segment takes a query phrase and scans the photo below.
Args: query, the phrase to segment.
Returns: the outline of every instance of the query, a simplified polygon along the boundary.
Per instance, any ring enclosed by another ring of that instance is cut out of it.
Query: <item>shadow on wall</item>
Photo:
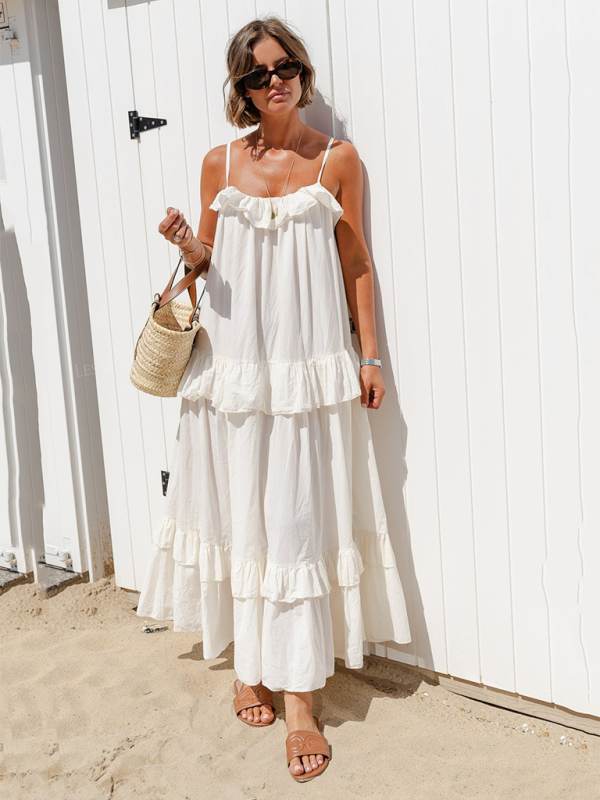
[[[0,384],[8,485],[5,487],[9,530],[0,531],[0,546],[16,545],[21,541],[34,548],[36,554],[44,552],[42,509],[45,503],[39,431],[39,409],[32,348],[32,328],[31,313],[19,250],[14,230],[6,230],[0,204],[0,290],[4,300],[0,307],[0,325],[5,335],[3,345],[0,349]]]
[[[386,392],[380,409],[368,411],[373,441],[374,453],[378,470],[390,536],[404,590],[411,626],[412,642],[407,645],[390,644],[395,653],[404,654],[402,661],[413,663],[417,648],[417,632],[420,663],[431,664],[433,659],[425,621],[423,605],[415,575],[411,544],[410,529],[405,501],[404,488],[408,474],[406,455],[408,428],[402,412],[399,390],[392,367],[392,356],[387,343],[394,340],[396,334],[387,331],[388,324],[393,327],[393,319],[386,319],[380,311],[383,306],[377,263],[373,257],[372,236],[372,199],[368,173],[363,163],[364,200],[363,213],[365,239],[373,265],[378,352],[382,362],[382,374]],[[311,105],[304,109],[304,122],[314,128],[334,135],[338,139],[349,141],[347,121],[339,116],[329,100],[317,89]],[[358,336],[353,331],[352,339],[355,350],[361,354]]]

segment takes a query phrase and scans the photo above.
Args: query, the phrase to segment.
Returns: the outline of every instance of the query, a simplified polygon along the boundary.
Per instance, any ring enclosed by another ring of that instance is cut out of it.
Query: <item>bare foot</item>
[[[286,714],[286,722],[288,734],[296,730],[306,730],[320,733],[312,715],[312,692],[292,692],[284,691]],[[312,754],[304,756],[292,758],[289,765],[290,774],[299,775],[303,773],[309,774],[320,765],[321,765],[326,757],[321,754]]]
[[[249,722],[254,724],[257,723],[267,723],[271,721],[274,715],[271,706],[267,705],[261,705],[240,711],[238,716],[241,716]],[[239,681],[238,692],[242,692],[247,685]],[[251,689],[255,689],[259,686],[262,686],[262,682],[256,685],[252,685]]]

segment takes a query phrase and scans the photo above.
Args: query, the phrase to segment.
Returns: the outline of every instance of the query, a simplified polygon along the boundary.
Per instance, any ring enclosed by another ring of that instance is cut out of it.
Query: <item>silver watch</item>
[[[365,359],[361,359],[360,364],[361,368],[364,365],[375,365],[380,367],[381,368],[382,367],[382,363],[380,359],[367,358]]]

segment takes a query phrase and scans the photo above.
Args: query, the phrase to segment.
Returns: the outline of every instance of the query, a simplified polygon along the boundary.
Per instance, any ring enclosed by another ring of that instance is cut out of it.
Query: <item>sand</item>
[[[306,784],[297,784],[288,772],[285,756],[285,727],[283,693],[274,693],[279,719],[267,729],[253,729],[238,721],[232,712],[233,644],[217,660],[202,660],[202,633],[174,633],[171,629],[151,634],[141,632],[145,621],[134,613],[138,595],[116,587],[112,578],[69,586],[56,596],[40,601],[38,584],[17,585],[0,597],[1,655],[0,796],[11,800],[102,799],[187,800],[209,796],[217,800],[311,796],[335,798],[459,798],[564,800],[598,800],[600,740],[593,735],[452,694],[414,670],[382,659],[369,659],[362,670],[347,670],[338,659],[335,674],[314,696],[314,711],[321,719],[333,753],[327,772]]]

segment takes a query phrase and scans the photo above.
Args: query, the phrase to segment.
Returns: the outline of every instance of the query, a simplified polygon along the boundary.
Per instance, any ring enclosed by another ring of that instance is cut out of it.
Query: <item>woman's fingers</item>
[[[172,208],[171,207],[167,209],[167,216],[161,222],[158,227],[159,232],[163,235],[166,236],[169,230],[177,221],[180,213],[178,209]]]
[[[191,237],[187,237],[187,233],[188,225],[182,213],[178,208],[169,207],[167,210],[167,216],[161,222],[158,227],[158,231],[168,240],[173,243],[173,236],[178,236],[183,240],[184,236],[191,240]],[[176,244],[181,244],[184,242],[176,242]]]
[[[176,234],[181,240],[181,242],[176,243],[180,246],[184,246],[191,242],[193,237],[193,233],[190,227],[187,223],[184,223],[179,229]]]
[[[366,367],[361,370],[361,406],[376,409],[380,407],[385,391],[380,375],[373,376],[368,373],[369,367]],[[379,370],[379,367],[372,368]]]
[[[374,408],[376,409],[380,407],[385,391],[386,390],[379,386],[374,386],[371,392],[371,399],[368,407]]]

